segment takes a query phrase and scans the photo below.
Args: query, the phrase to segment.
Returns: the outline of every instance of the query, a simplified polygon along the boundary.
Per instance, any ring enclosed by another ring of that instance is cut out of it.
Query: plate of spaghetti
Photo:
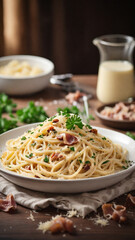
[[[82,122],[79,116],[71,114],[64,114],[60,113],[40,123],[31,124],[16,128],[5,133],[0,136],[0,173],[3,177],[17,185],[33,190],[45,192],[60,193],[72,193],[92,191],[108,187],[118,182],[126,177],[135,169],[135,162],[134,158],[135,152],[135,141],[127,136],[121,133],[107,129],[91,126]]]

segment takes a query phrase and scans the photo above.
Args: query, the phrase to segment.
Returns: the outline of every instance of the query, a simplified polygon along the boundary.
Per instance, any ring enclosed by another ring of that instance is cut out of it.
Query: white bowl
[[[22,95],[31,94],[40,91],[46,87],[49,83],[49,81],[52,76],[54,72],[54,64],[49,60],[48,59],[36,56],[28,55],[14,55],[10,56],[0,57],[0,66],[7,65],[10,61],[14,60],[18,60],[20,62],[25,61],[32,66],[36,65],[37,66],[43,70],[44,71],[40,74],[33,76],[19,77],[0,75],[0,92],[3,92],[10,95]]]

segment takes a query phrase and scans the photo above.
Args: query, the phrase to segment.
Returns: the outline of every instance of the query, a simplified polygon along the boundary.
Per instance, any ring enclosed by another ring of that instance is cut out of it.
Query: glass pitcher
[[[135,89],[134,84],[135,86],[134,79],[134,75],[133,56],[133,52],[135,44],[134,38],[129,36],[123,35],[104,35],[93,40],[93,44],[97,46],[99,50],[100,54],[100,61],[98,74],[97,89],[97,97],[101,102],[106,103],[110,103],[120,101],[124,101],[128,99],[129,98],[134,96]]]

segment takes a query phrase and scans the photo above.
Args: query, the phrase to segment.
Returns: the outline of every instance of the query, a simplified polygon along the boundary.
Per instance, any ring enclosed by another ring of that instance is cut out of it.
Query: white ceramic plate
[[[135,141],[123,134],[118,132],[102,128],[95,127],[93,127],[98,129],[99,133],[111,139],[112,141],[121,145],[127,149],[129,153],[128,159],[129,158],[133,164],[128,169],[124,170],[121,171],[111,175],[94,178],[85,179],[71,180],[64,180],[60,179],[56,180],[52,179],[45,180],[43,179],[24,177],[10,171],[6,170],[0,165],[0,173],[3,177],[16,184],[17,185],[33,190],[45,192],[60,193],[74,193],[92,191],[102,189],[110,186],[120,181],[126,177],[135,170]],[[3,151],[5,151],[5,144],[8,139],[15,138],[23,134],[27,130],[37,126],[37,124],[29,124],[31,125],[27,125],[9,131],[1,135],[0,136],[0,156]]]

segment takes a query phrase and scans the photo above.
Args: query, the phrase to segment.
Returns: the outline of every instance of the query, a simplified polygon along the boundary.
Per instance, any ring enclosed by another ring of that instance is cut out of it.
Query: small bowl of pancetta
[[[103,105],[97,108],[96,111],[95,110],[97,116],[104,125],[114,128],[126,130],[135,130],[135,102],[130,103],[128,102],[116,102],[118,103],[113,103],[105,105]]]

